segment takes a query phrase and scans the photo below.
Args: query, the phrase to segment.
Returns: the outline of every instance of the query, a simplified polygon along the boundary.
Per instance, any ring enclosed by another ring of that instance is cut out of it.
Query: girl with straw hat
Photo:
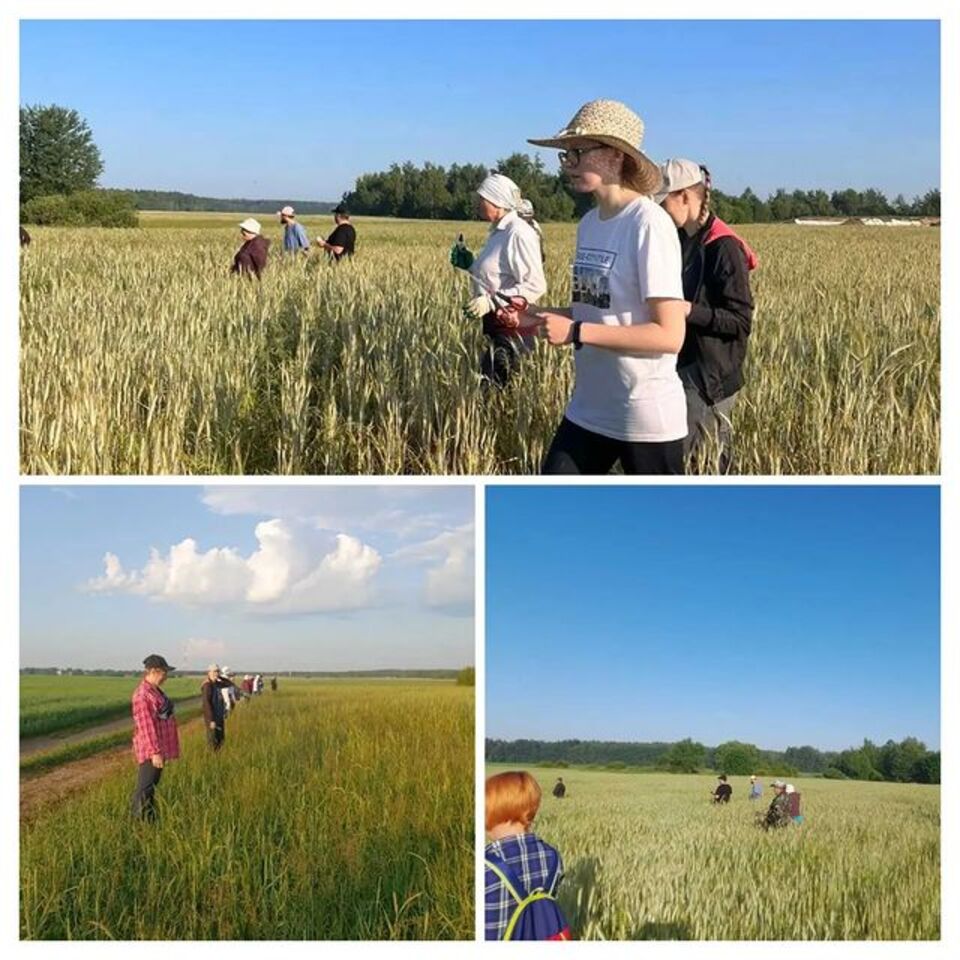
[[[604,474],[618,462],[627,474],[679,474],[683,472],[683,442],[687,432],[685,394],[676,370],[677,355],[685,337],[680,247],[677,231],[669,216],[650,198],[662,184],[660,170],[641,150],[644,122],[624,104],[611,100],[594,100],[581,107],[569,124],[553,137],[528,141],[535,145],[560,148],[560,165],[575,192],[592,194],[597,205],[579,222],[572,283],[572,307],[536,312],[542,334],[552,346],[573,345],[577,376],[573,394],[543,464],[544,474]]]
[[[473,298],[464,306],[464,313],[469,319],[481,320],[488,343],[480,364],[483,381],[505,387],[522,357],[532,350],[534,342],[533,330],[521,328],[519,311],[496,303],[490,293],[498,293],[517,301],[536,302],[546,291],[540,236],[537,228],[532,224],[532,207],[522,196],[518,185],[504,174],[492,173],[476,189],[478,214],[491,224],[487,241],[476,257],[457,242],[451,252],[451,263],[470,272]]]

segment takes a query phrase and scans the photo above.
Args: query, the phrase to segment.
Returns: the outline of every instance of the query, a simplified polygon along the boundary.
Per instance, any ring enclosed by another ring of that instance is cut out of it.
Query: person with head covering
[[[259,279],[266,266],[269,245],[270,241],[261,235],[261,224],[253,218],[247,218],[239,224],[240,231],[243,241],[242,245],[235,255],[231,272]]]
[[[678,359],[678,372],[686,394],[688,432],[684,448],[687,460],[706,460],[711,450],[720,473],[728,474],[732,466],[732,410],[743,381],[742,371],[752,324],[753,304],[749,273],[758,266],[758,257],[745,241],[711,211],[711,175],[704,165],[685,159],[670,159],[660,167],[664,184],[654,199],[664,208],[677,228],[681,246],[686,334]]]
[[[309,255],[310,245],[305,228],[297,221],[294,208],[287,204],[276,214],[284,227],[283,246],[284,253]]]
[[[763,789],[761,783],[756,775],[751,775],[750,780],[749,800],[753,801],[761,799]]]
[[[350,212],[344,203],[340,203],[334,209],[333,213],[336,226],[332,233],[324,240],[318,237],[316,241],[317,245],[325,249],[333,262],[338,262],[344,257],[350,257],[355,253],[356,239],[356,230],[350,222]]]
[[[451,251],[451,263],[470,272],[472,297],[462,310],[469,320],[480,320],[488,342],[480,363],[481,374],[485,382],[501,388],[506,386],[524,355],[532,350],[535,342],[532,329],[526,330],[521,327],[521,313],[528,305],[536,303],[546,291],[541,242],[538,229],[531,225],[533,210],[514,181],[500,173],[490,173],[476,189],[478,215],[491,224],[486,243],[475,257],[458,242]]]
[[[787,784],[781,780],[777,780],[770,784],[774,790],[775,794],[765,815],[758,814],[760,824],[766,829],[771,829],[783,827],[789,825],[792,821],[790,810],[790,799],[787,793]]]
[[[572,347],[576,369],[574,391],[542,465],[544,474],[606,474],[618,463],[626,474],[683,474],[683,442],[687,432],[685,395],[675,365],[685,335],[680,245],[673,221],[652,199],[662,183],[660,169],[641,151],[644,129],[643,120],[625,104],[612,100],[595,100],[583,105],[565,127],[552,137],[528,141],[535,145],[559,148],[561,169],[576,193],[592,195],[597,203],[579,222],[573,271],[571,308],[548,308],[533,315],[541,322],[541,332],[553,347]]]
[[[159,654],[152,654],[143,659],[144,674],[131,699],[133,723],[133,750],[138,769],[137,781],[132,798],[132,811],[135,818],[150,821],[156,820],[155,790],[160,780],[166,762],[179,757],[179,740],[173,702],[160,689],[173,669]]]

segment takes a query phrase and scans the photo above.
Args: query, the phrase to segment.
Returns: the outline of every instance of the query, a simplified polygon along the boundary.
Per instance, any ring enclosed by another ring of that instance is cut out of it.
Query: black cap
[[[161,669],[169,672],[176,669],[168,664],[163,656],[156,654],[150,654],[143,661],[143,665],[147,670],[154,669]]]
[[[345,216],[349,217],[349,211],[347,207],[344,203],[340,203],[334,208],[333,213],[337,215]]]

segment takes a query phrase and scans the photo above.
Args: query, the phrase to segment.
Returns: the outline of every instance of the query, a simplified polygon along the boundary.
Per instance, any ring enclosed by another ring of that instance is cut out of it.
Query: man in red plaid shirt
[[[140,819],[153,821],[156,817],[154,798],[155,788],[160,779],[165,762],[179,757],[179,741],[173,702],[162,692],[161,687],[172,668],[161,655],[151,654],[143,662],[145,670],[144,677],[132,695],[133,733],[133,749],[138,768],[137,784],[132,799],[133,816]]]

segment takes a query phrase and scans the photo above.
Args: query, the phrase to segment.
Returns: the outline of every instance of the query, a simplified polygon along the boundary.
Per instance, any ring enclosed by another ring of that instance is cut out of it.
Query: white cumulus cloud
[[[302,613],[342,611],[371,606],[376,602],[376,578],[383,559],[374,548],[347,534],[338,534],[334,539],[310,526],[275,518],[256,524],[257,549],[247,557],[233,547],[213,547],[203,552],[192,537],[170,546],[165,553],[153,548],[143,568],[127,571],[114,553],[104,556],[104,574],[86,582],[87,591],[110,594],[125,593],[188,606],[242,605],[253,613]]]

